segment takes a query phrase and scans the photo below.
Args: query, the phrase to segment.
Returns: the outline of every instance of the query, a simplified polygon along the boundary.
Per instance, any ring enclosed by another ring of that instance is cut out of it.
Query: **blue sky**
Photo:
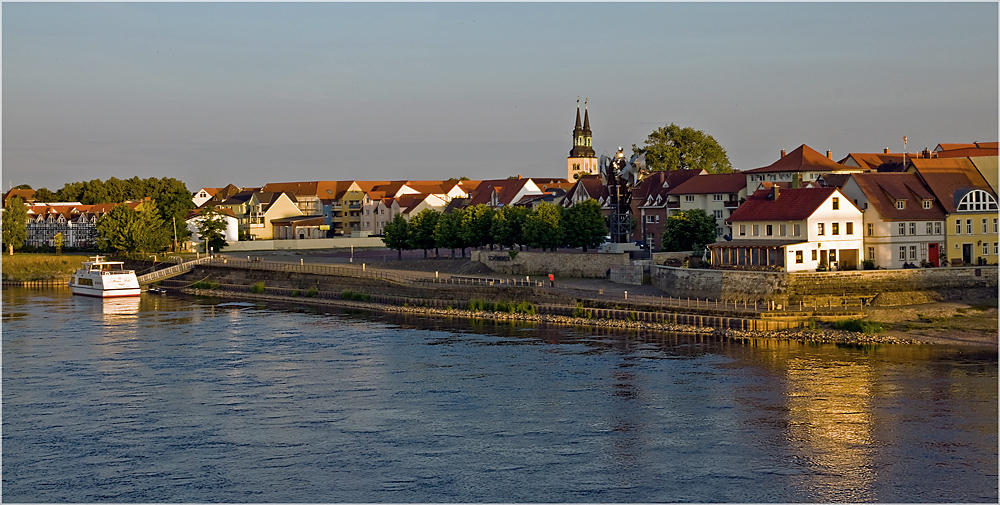
[[[177,177],[190,188],[301,180],[499,178],[511,175],[564,177],[578,95],[589,98],[595,150],[600,153],[641,143],[651,131],[670,122],[706,131],[724,145],[735,168],[750,169],[773,163],[781,149],[793,149],[804,143],[839,160],[849,152],[900,151],[906,134],[910,153],[943,142],[997,141],[998,135],[998,3],[249,3],[6,3],[2,4],[3,184],[60,189],[65,182],[113,177]]]

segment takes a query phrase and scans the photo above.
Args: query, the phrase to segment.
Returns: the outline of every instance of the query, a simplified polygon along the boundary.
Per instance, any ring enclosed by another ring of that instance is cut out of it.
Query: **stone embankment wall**
[[[342,237],[335,238],[315,239],[260,240],[254,241],[241,241],[228,244],[224,249],[225,253],[248,251],[291,250],[326,249],[360,247],[371,247],[375,248],[384,247],[384,243],[380,237],[366,237],[362,238]]]
[[[544,275],[553,274],[557,277],[572,277],[605,278],[612,267],[630,265],[628,253],[617,254],[591,253],[586,254],[576,253],[536,252],[520,251],[513,257],[506,251],[473,250],[470,260],[480,262],[497,272],[509,275]]]
[[[651,278],[652,284],[669,295],[676,297],[698,297],[737,301],[750,300],[762,300],[788,302],[824,297],[873,297],[881,293],[896,292],[918,292],[978,288],[998,290],[998,267],[975,267],[800,273],[750,272],[745,271],[694,269],[654,266]]]

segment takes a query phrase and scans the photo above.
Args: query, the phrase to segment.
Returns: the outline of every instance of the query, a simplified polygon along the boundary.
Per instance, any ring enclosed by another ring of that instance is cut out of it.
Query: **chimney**
[[[780,157],[782,158],[786,156],[786,151],[787,150],[783,149],[780,152]]]
[[[925,147],[925,149],[921,152],[923,158],[931,158],[931,154],[929,150],[929,148]]]
[[[832,152],[831,150],[828,150],[826,155],[828,159],[832,160],[833,159]]]
[[[889,154],[891,153],[890,148],[886,147],[883,152],[885,154]]]
[[[780,192],[778,184],[774,184],[772,187],[772,200],[777,200]]]

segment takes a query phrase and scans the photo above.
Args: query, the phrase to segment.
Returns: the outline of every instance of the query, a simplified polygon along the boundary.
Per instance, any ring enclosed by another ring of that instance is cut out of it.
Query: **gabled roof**
[[[914,160],[908,164],[910,171],[915,172],[926,186],[935,196],[947,214],[956,213],[958,204],[962,197],[970,191],[976,189],[981,189],[990,193],[995,197],[996,195],[988,183],[968,158],[940,158],[936,159]]]
[[[923,200],[935,200],[934,196],[923,184],[919,177],[913,173],[866,173],[850,175],[868,199],[872,207],[886,220],[942,220],[945,216],[943,208],[937,203],[932,204],[931,209],[924,209],[922,204]],[[904,209],[896,208],[896,200],[906,200]]]
[[[4,195],[3,200],[3,206],[6,207],[8,200],[16,196],[28,203],[35,201],[34,195],[36,190],[30,189],[11,189]]]
[[[288,193],[292,196],[299,197],[305,197],[314,196],[319,197],[318,186],[319,188],[319,181],[314,181],[310,182],[296,182],[274,183],[268,183],[263,186],[262,192],[284,192]]]
[[[935,147],[934,151],[939,158],[967,157],[976,156],[997,156],[1000,143],[996,142],[974,142],[972,143],[945,143],[939,144]]]
[[[639,184],[632,192],[632,201],[639,200],[646,202],[651,196],[654,201],[659,197],[662,202],[666,202],[666,198],[668,194],[673,194],[672,191],[687,182],[695,178],[708,175],[704,170],[670,170],[668,171],[657,171],[650,174],[641,180]],[[746,180],[745,175],[742,179],[745,188]]]
[[[518,179],[510,179],[488,180],[482,181],[473,193],[468,205],[471,206],[479,204],[484,204],[491,205],[493,194],[497,194],[497,201],[498,205],[512,205],[512,201],[527,184],[531,183],[531,179],[523,178]]]
[[[832,195],[839,192],[837,188],[790,188],[778,190],[778,199],[773,198],[774,190],[762,189],[749,196],[745,202],[726,220],[730,223],[740,221],[800,221],[808,218]],[[845,196],[844,203],[850,204]]]
[[[746,171],[744,173],[800,172],[815,171],[830,172],[847,170],[845,169],[849,168],[839,164],[830,159],[804,144],[782,157],[771,165]]]
[[[207,211],[208,207],[201,207],[203,208],[194,209],[188,212],[188,213],[185,217],[185,221],[189,220],[200,215],[204,212]],[[230,217],[238,219],[238,217],[232,209],[228,208],[216,208],[215,211],[220,214]]]
[[[729,193],[737,193],[746,189],[746,176],[741,172],[724,174],[707,174],[691,177],[669,190],[669,194],[679,195],[682,194],[706,194]]]

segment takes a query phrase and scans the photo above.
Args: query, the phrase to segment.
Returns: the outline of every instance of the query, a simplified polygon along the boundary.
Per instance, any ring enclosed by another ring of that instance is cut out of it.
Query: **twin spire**
[[[589,120],[589,111],[587,105],[588,101],[585,97],[584,102],[584,107],[585,105],[583,126],[581,127],[579,104],[580,99],[578,96],[577,102],[577,106],[576,123],[574,131],[574,137],[578,136],[577,135],[577,131],[581,131],[582,133],[589,136],[591,132]]]
[[[573,133],[574,144],[573,148],[570,152],[570,157],[574,158],[581,157],[595,157],[595,152],[592,147],[592,143],[591,139],[592,135],[589,119],[588,101],[585,97],[584,102],[585,109],[583,122],[581,123],[579,104],[580,98],[578,96],[577,103],[576,121]]]

